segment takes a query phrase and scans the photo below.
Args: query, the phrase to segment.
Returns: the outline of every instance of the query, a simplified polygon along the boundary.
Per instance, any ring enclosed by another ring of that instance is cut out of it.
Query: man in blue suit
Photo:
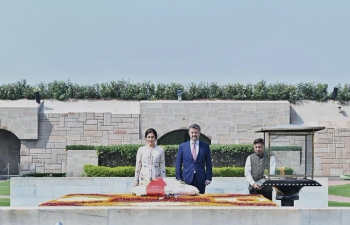
[[[191,139],[190,141],[180,144],[177,155],[176,164],[176,179],[184,181],[187,184],[194,186],[198,188],[200,194],[204,194],[206,186],[210,184],[212,179],[212,169],[211,154],[209,145],[203,142],[199,141],[200,131],[200,126],[196,124],[189,125],[189,135]]]

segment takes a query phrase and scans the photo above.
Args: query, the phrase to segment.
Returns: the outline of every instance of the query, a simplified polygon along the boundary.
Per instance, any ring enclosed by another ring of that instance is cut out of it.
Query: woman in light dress
[[[134,186],[142,185],[143,186],[147,186],[150,181],[155,178],[159,177],[164,178],[166,177],[165,164],[165,154],[164,149],[156,145],[157,133],[152,127],[145,132],[146,145],[139,148],[137,152],[135,171],[135,182]]]

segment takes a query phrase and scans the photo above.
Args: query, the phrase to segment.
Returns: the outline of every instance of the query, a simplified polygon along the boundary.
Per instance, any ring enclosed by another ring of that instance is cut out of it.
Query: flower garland
[[[144,196],[136,196],[129,194],[70,194],[58,199],[41,204],[38,206],[132,206],[141,205],[145,203],[155,204],[157,207],[157,203],[170,206],[174,203],[186,206],[278,206],[277,204],[265,198],[261,195],[232,194],[206,194],[198,196],[170,196],[166,197]],[[84,200],[74,200],[77,198],[81,198]],[[67,201],[67,199],[72,199],[71,201]]]

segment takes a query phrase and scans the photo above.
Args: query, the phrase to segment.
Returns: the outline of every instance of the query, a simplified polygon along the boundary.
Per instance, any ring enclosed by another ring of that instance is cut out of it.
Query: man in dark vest
[[[262,138],[254,139],[253,145],[254,143],[254,153],[248,156],[245,165],[245,176],[246,180],[249,184],[249,194],[262,194],[266,198],[272,200],[272,186],[262,186],[257,183],[259,180],[264,178],[264,170],[268,168],[268,163],[267,154],[264,154],[264,141]],[[275,175],[275,160],[272,155],[270,158],[270,175]]]

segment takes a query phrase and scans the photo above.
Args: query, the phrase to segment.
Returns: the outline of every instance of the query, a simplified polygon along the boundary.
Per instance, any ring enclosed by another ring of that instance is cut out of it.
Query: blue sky
[[[307,82],[326,83],[332,87],[338,83],[342,84],[349,83],[350,65],[350,1],[301,0],[289,1],[228,0],[212,1],[205,0],[177,1],[151,0],[114,0],[107,1],[73,0],[48,1],[44,0],[21,1],[15,0],[0,0],[0,84],[9,83],[24,79],[30,84],[70,79],[73,83],[84,84],[100,83],[115,80],[126,80],[132,82],[171,83],[209,82],[226,83],[256,83],[262,80],[272,83],[290,83]]]

